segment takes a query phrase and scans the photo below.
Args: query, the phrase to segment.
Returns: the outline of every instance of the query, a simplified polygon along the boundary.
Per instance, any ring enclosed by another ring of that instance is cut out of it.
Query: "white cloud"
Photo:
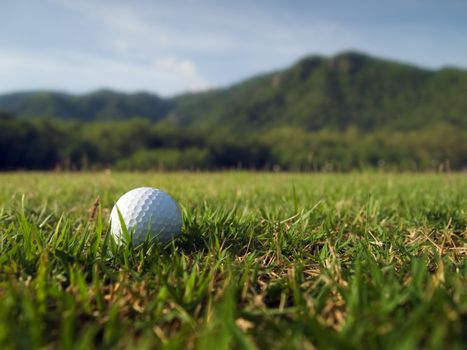
[[[128,52],[131,47],[131,45],[130,41],[124,38],[116,38],[113,43],[113,47],[118,51],[124,53]]]
[[[187,60],[180,60],[173,58],[165,58],[163,59],[155,60],[153,63],[153,67],[157,70],[162,70],[166,72],[173,72],[180,75],[191,78],[196,77],[197,74],[195,65],[191,61]]]
[[[185,91],[194,91],[209,88],[210,84],[200,76],[194,63],[188,60],[169,57],[157,59],[150,64],[136,64],[129,62],[103,58],[77,53],[57,53],[53,56],[33,56],[25,52],[5,53],[0,52],[0,81],[2,81],[1,92],[30,89],[59,89],[71,92],[81,93],[105,87],[126,91],[138,91],[143,90],[163,92],[163,96]]]

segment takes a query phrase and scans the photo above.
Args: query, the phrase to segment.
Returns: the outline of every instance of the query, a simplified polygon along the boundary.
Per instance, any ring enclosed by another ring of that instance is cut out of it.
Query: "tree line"
[[[362,169],[407,170],[413,171],[436,170],[460,170],[467,167],[467,131],[442,123],[419,130],[406,131],[384,130],[366,132],[352,126],[344,130],[323,129],[312,132],[292,127],[279,127],[264,131],[233,133],[227,130],[181,129],[136,118],[123,121],[107,121],[85,122],[48,119],[20,120],[4,114],[0,116],[0,170],[32,169],[39,170],[96,170],[108,168],[119,170],[211,170],[240,168],[245,169],[307,171],[348,171]]]

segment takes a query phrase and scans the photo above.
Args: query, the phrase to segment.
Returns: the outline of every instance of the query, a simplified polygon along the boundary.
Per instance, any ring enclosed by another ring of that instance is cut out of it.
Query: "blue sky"
[[[330,55],[350,49],[431,68],[446,66],[467,67],[467,0],[427,0],[359,1],[249,0],[226,1],[196,0],[135,0],[131,1],[87,0],[6,0],[0,2],[0,93],[23,90],[45,89],[62,90],[73,93],[83,93],[102,88],[109,88],[130,92],[145,90],[167,96],[187,91],[194,91],[225,86],[257,74],[287,67],[306,55],[319,54]]]

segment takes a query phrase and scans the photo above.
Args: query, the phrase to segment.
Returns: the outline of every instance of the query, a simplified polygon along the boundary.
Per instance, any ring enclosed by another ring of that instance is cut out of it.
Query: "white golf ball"
[[[133,245],[137,245],[143,242],[148,238],[154,240],[164,243],[170,240],[181,233],[182,221],[180,211],[176,202],[166,193],[158,189],[147,187],[140,187],[132,190],[126,193],[118,199],[111,212],[111,233],[115,238],[117,242],[125,241],[123,231],[121,226],[117,209],[119,210],[128,231],[132,238]]]

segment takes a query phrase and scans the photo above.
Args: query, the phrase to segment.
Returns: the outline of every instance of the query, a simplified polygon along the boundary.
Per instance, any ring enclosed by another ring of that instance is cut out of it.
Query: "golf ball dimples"
[[[128,231],[132,236],[132,244],[137,245],[145,241],[149,235],[150,240],[157,240],[163,243],[169,241],[181,232],[182,221],[180,211],[175,201],[166,193],[158,189],[147,187],[132,189],[119,198],[112,210],[111,215],[111,232],[118,242],[122,241],[123,235],[118,214],[117,206]]]

